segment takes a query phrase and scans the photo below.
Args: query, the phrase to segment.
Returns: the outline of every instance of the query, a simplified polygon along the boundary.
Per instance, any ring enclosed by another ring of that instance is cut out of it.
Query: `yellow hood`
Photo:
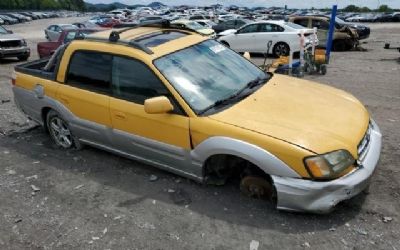
[[[365,133],[369,122],[369,114],[363,105],[353,96],[343,91],[324,85],[301,79],[275,74],[269,82],[246,99],[219,113],[209,116],[213,119],[283,140],[307,149],[318,154],[340,149],[347,149],[353,156],[357,158],[357,146]]]

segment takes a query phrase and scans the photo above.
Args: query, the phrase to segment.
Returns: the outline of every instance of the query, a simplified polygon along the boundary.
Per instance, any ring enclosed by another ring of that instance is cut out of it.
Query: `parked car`
[[[148,16],[142,17],[139,19],[139,23],[143,23],[142,24],[146,23],[150,23],[155,21],[159,21],[163,20],[163,17],[161,16],[154,16],[150,15]]]
[[[22,23],[28,21],[27,18],[27,17],[14,13],[4,13],[2,14],[18,20],[19,23]]]
[[[36,20],[39,18],[37,16],[31,13],[27,12],[20,12],[21,15],[24,15],[28,17],[32,18],[32,20]]]
[[[57,41],[38,42],[37,46],[37,50],[40,58],[47,57],[51,56],[56,50],[58,48],[62,45],[67,43],[70,42],[77,37],[81,38],[100,30],[101,29],[70,29],[66,30],[63,30],[60,35]]]
[[[246,24],[251,23],[251,21],[246,19],[231,19],[233,20],[222,21],[220,22],[216,25],[212,26],[212,28],[217,34],[223,31],[230,29],[238,29]]]
[[[237,30],[228,30],[220,33],[219,41],[225,45],[238,52],[242,52],[267,53],[267,43],[272,40],[271,51],[276,56],[287,56],[291,51],[295,52],[300,51],[300,44],[299,37],[302,31],[305,35],[305,45],[311,44],[310,36],[313,32],[313,30],[296,24],[282,21],[260,21],[251,23],[244,26]],[[318,37],[315,42],[318,46]]]
[[[277,74],[266,73],[243,57],[212,39],[205,38],[195,33],[164,27],[150,29],[143,27],[127,29],[119,34],[123,40],[117,40],[115,34],[110,36],[111,31],[105,31],[90,35],[83,40],[75,40],[59,49],[50,60],[44,59],[16,66],[12,79],[15,103],[27,116],[43,125],[56,145],[63,149],[78,148],[85,144],[119,154],[204,183],[224,183],[229,180],[237,180],[243,194],[272,200],[278,209],[324,213],[331,211],[337,204],[358,194],[367,187],[377,165],[381,148],[381,133],[365,107],[352,95],[332,87],[314,83],[310,81]]]
[[[118,19],[110,18],[110,17],[108,18],[103,18],[101,19],[97,22],[95,23],[99,26],[103,28],[111,28],[121,23]]]
[[[336,18],[335,21],[335,25],[336,29],[340,30],[344,28],[345,27],[349,27],[356,30],[358,35],[358,39],[361,40],[368,38],[370,35],[370,28],[367,26],[363,24],[357,23],[352,23],[346,22],[339,18]],[[330,22],[330,17],[329,20]]]
[[[55,25],[51,25],[45,29],[45,37],[50,41],[57,41],[59,37],[63,30],[74,29],[75,29],[79,28],[74,25],[70,24],[57,24]]]
[[[309,15],[311,16],[297,16],[289,17],[289,21],[305,27],[310,28],[316,27],[318,30],[318,36],[320,43],[320,47],[326,47],[330,22],[329,23],[330,18],[326,16],[322,15],[315,16]],[[351,49],[358,45],[359,42],[358,31],[348,25],[344,26],[339,25],[335,25],[335,29],[333,37],[333,42],[332,49],[335,51],[342,51]]]
[[[400,22],[400,12],[396,12],[392,14],[392,21],[395,22]]]
[[[197,20],[195,21],[200,20],[211,20],[212,18],[211,16],[207,15],[192,15],[194,16],[190,16],[189,19],[190,20]]]
[[[182,27],[194,30],[203,35],[212,37],[216,37],[215,31],[213,29],[205,27],[198,23],[197,22],[184,19],[180,19],[182,20],[176,20],[172,22],[172,24]]]
[[[217,25],[216,23],[210,20],[197,20],[195,21],[205,27],[212,29],[213,26]]]
[[[6,15],[0,14],[0,18],[4,21],[4,24],[8,25],[15,24],[19,23],[18,19],[14,18],[11,17]]]
[[[0,27],[0,58],[4,58],[17,57],[19,60],[24,61],[28,59],[30,55],[30,50],[25,40],[19,36],[1,26]]]

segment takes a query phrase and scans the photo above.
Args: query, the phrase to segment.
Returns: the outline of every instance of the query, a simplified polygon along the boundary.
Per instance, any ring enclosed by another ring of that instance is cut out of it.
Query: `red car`
[[[103,19],[102,19],[98,22],[96,24],[101,27],[106,28],[112,28],[113,26],[121,23],[118,19],[112,18],[105,18]]]
[[[74,39],[76,37],[81,36],[85,36],[94,32],[100,31],[102,29],[71,29],[67,30],[64,30],[60,35],[58,40],[56,41],[45,42],[41,42],[37,44],[37,50],[40,58],[51,56],[55,51],[57,48],[63,44],[67,43]]]

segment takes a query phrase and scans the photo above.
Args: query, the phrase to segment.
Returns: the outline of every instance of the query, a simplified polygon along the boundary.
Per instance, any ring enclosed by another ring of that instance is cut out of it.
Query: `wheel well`
[[[239,181],[242,177],[250,175],[257,176],[266,178],[272,184],[272,178],[266,173],[257,166],[251,162],[238,156],[226,154],[218,154],[209,157],[204,163],[203,172],[204,178],[206,183],[211,184],[215,182],[222,184],[224,184],[229,181]]]
[[[52,109],[48,107],[44,107],[42,110],[41,114],[43,123],[43,128],[44,126],[45,131],[48,131],[47,124],[47,116],[48,112]]]

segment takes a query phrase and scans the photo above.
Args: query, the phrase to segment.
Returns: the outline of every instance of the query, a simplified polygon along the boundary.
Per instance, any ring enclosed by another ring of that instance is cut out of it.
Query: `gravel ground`
[[[363,45],[367,52],[351,52],[333,53],[327,76],[307,76],[307,78],[346,90],[361,100],[368,108],[383,132],[383,149],[379,166],[373,178],[368,194],[362,194],[341,205],[329,215],[315,215],[278,212],[267,203],[241,196],[237,187],[230,185],[219,187],[203,186],[152,167],[88,147],[80,151],[63,151],[54,147],[46,134],[17,110],[13,103],[10,82],[10,71],[19,62],[11,60],[0,60],[0,249],[250,249],[400,249],[399,212],[400,202],[399,175],[400,149],[400,54],[396,51],[383,50],[384,41],[400,44],[400,24],[371,24],[372,34]],[[82,20],[82,18],[41,20],[9,27],[16,33],[25,37],[32,49],[31,61],[37,58],[36,43],[44,40],[43,29],[52,23],[64,23]],[[151,174],[159,177],[153,182],[149,181]],[[262,58],[255,58],[259,64]]]

